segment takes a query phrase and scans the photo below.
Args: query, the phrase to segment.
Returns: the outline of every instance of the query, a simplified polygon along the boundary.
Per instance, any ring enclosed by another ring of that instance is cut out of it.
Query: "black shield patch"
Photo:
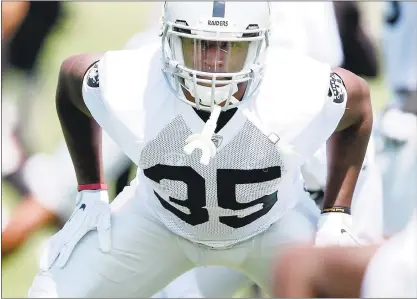
[[[328,97],[331,97],[334,103],[343,103],[346,99],[347,97],[345,85],[341,77],[337,74],[333,72],[330,75],[330,80],[329,84]]]
[[[99,78],[98,67],[98,63],[95,63],[90,69],[88,72],[87,79],[87,85],[91,87],[95,88],[99,87]]]

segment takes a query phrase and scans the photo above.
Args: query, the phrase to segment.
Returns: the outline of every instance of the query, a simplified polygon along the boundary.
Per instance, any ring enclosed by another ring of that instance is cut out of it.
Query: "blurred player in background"
[[[416,156],[417,148],[417,59],[417,2],[390,1],[385,4],[382,41],[382,49],[385,80],[390,92],[390,99],[380,117],[378,127],[382,144],[379,151],[378,159],[383,168],[384,178],[384,204],[385,234],[389,236],[403,228],[406,224],[411,214],[412,199],[417,198],[417,160]]]
[[[379,67],[377,54],[374,43],[371,39],[368,32],[363,26],[363,14],[359,1],[334,1],[333,4],[337,22],[338,30],[342,44],[343,54],[343,62],[341,66],[361,76],[368,78],[374,78],[378,75]]]
[[[6,104],[2,100],[2,179],[6,178],[9,182],[14,181],[11,177],[16,173],[23,160],[24,156],[17,142],[16,142],[13,130],[16,126],[16,113],[11,105]],[[2,25],[1,27],[2,41],[2,62],[5,57],[4,52],[5,45],[14,34],[24,19],[28,11],[29,3],[21,1],[23,2],[1,2]],[[30,198],[30,193],[26,187],[27,186],[19,186],[18,182],[14,182],[13,184],[19,192],[22,197]],[[8,212],[4,205],[2,207],[2,228],[4,228],[8,221]],[[3,74],[3,70],[4,64],[2,63],[1,68]],[[7,163],[5,163],[4,157],[8,158]],[[3,152],[8,151],[6,155]]]
[[[360,247],[317,247],[305,246],[288,250],[284,258],[276,266],[276,288],[273,296],[280,298],[344,298],[348,297],[357,298],[417,298],[417,209],[413,208],[407,226],[400,232],[378,245],[377,244]],[[415,197],[411,201],[415,201]]]
[[[1,2],[2,24],[1,22],[2,46],[3,42],[7,42],[14,34],[19,27],[21,23],[24,19],[28,11],[29,7],[29,2],[20,1],[20,2]]]
[[[75,174],[65,142],[63,141],[52,154],[38,153],[27,155],[21,138],[26,122],[22,120],[22,113],[28,112],[31,105],[36,91],[27,85],[25,89],[13,91],[19,96],[18,103],[23,107],[21,112],[14,101],[2,98],[2,177],[16,189],[25,200],[20,202],[10,215],[4,204],[2,208],[2,256],[11,253],[22,244],[35,231],[48,224],[56,224],[60,228],[68,219],[73,211],[75,204],[74,200],[76,181]],[[6,1],[10,18],[15,15],[16,20],[20,15],[20,23],[24,19],[22,10],[26,7],[30,15],[24,22],[18,39],[11,48],[19,50],[10,59],[8,70],[16,68],[32,80],[36,80],[37,70],[37,64],[43,47],[48,35],[62,17],[62,2],[57,1],[49,2],[34,2],[17,2],[13,7]],[[104,153],[106,157],[105,168],[106,178],[110,181],[117,181],[115,193],[118,194],[127,184],[131,163],[114,142],[104,133],[103,143]],[[157,10],[152,10],[149,16],[154,16]],[[28,92],[33,93],[26,98],[22,96]],[[9,32],[17,31],[10,26]],[[19,3],[26,3],[26,6],[19,5]],[[13,36],[10,32],[6,36]],[[18,20],[12,22],[18,24]],[[59,176],[53,174],[59,172]]]
[[[16,136],[27,155],[32,151],[31,146],[34,143],[32,139],[34,134],[30,129],[29,122],[31,118],[32,107],[35,105],[36,99],[35,95],[39,92],[40,84],[43,78],[39,78],[39,62],[48,38],[63,20],[64,13],[63,8],[63,3],[58,1],[29,1],[27,4],[27,11],[25,16],[15,31],[2,41],[3,54],[2,67],[2,76],[8,76],[10,72],[17,76],[19,86],[13,86],[13,90],[6,90],[3,95],[3,102],[8,101],[10,105],[16,105],[17,119]]]
[[[55,27],[60,22],[62,15],[62,3],[57,1],[47,2],[6,2],[2,4],[2,76],[6,76],[12,72],[18,76],[17,85],[7,92],[2,91],[2,178],[13,187],[24,201],[14,212],[10,217],[4,205],[1,214],[6,219],[2,221],[2,253],[8,253],[24,241],[28,234],[54,219],[52,213],[43,207],[36,204],[36,196],[29,187],[23,176],[24,165],[31,151],[30,145],[33,141],[25,138],[31,134],[29,124],[31,109],[36,101],[34,96],[38,91],[38,62],[46,40]]]
[[[417,150],[416,122],[417,52],[417,3],[401,1],[387,1],[385,6],[382,41],[383,66],[386,82],[391,92],[391,98],[382,114],[377,127],[377,140],[382,139],[382,149],[378,150],[376,162],[382,166],[384,177],[384,232],[388,239],[380,244],[355,248],[301,248],[288,253],[284,263],[277,264],[277,280],[276,297],[353,297],[374,298],[392,297],[417,298],[417,237],[416,196],[417,166],[415,154]],[[340,5],[349,4],[346,2],[336,2]]]

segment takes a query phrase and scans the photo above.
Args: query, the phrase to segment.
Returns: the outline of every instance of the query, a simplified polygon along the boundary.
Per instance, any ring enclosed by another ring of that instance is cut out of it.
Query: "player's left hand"
[[[356,246],[360,245],[358,239],[354,236],[352,228],[352,216],[349,214],[338,212],[328,212],[320,215],[316,234],[315,243],[316,246],[328,246],[332,245],[347,246]]]

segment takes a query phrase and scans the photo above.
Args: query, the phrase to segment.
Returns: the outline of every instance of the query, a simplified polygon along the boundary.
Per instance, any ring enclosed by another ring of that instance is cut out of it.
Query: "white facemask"
[[[214,92],[214,101],[216,105],[218,105],[224,102],[228,99],[230,92],[230,87],[232,87],[232,94],[231,103],[235,103],[236,99],[232,96],[238,91],[238,87],[236,83],[233,83],[232,86],[230,84],[223,86],[219,87],[215,87]],[[196,84],[196,91],[200,100],[200,103],[205,106],[211,106],[213,88]],[[185,80],[185,86],[192,96],[195,97],[194,87],[194,83],[190,80]]]

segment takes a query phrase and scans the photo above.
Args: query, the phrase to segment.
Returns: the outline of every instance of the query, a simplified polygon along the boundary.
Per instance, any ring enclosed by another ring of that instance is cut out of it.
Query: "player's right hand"
[[[111,213],[107,190],[85,190],[79,192],[77,196],[76,206],[75,210],[63,228],[50,239],[45,255],[41,261],[41,268],[49,269],[55,262],[59,268],[64,267],[78,242],[90,231],[97,230],[100,249],[104,252],[108,252],[111,247],[111,236],[110,232],[111,224]]]

